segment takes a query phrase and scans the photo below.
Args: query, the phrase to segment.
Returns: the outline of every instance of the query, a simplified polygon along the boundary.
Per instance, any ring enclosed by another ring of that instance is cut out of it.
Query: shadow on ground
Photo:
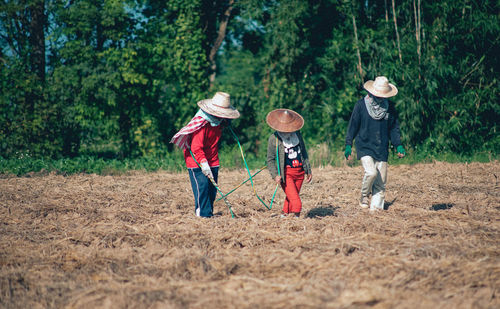
[[[440,203],[438,204],[434,204],[428,209],[436,211],[442,210],[446,210],[450,209],[455,205],[451,203]]]
[[[397,197],[395,198],[390,202],[384,202],[384,210],[388,210],[391,205],[392,207],[392,204],[396,201]]]
[[[331,216],[336,216],[335,211],[341,207],[327,206],[325,207],[319,207],[312,209],[307,213],[306,217],[309,218],[313,218]]]

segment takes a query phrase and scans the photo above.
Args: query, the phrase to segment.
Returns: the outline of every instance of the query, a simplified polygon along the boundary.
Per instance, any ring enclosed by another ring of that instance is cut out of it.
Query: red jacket
[[[203,161],[207,160],[210,167],[215,167],[219,166],[218,149],[218,145],[221,135],[222,130],[220,125],[213,127],[208,123],[191,135],[191,142],[190,146],[194,156],[199,164]],[[188,149],[184,149],[184,156],[187,168],[195,168],[199,167],[193,159]]]

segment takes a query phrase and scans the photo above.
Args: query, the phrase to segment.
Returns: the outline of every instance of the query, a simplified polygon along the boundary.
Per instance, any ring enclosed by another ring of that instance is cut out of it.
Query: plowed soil
[[[280,218],[284,194],[279,190],[271,211],[264,207],[254,195],[248,182],[227,197],[237,218],[232,218],[224,201],[216,202],[214,219],[195,218],[193,197],[187,173],[137,172],[125,175],[103,176],[84,174],[67,176],[54,174],[19,177],[4,176],[0,181],[0,308],[347,308],[500,308],[500,163],[454,164],[437,162],[430,164],[389,166],[385,211],[372,213],[357,206],[362,173],[361,166],[313,168],[313,183],[302,186],[303,211],[300,218]],[[223,192],[228,192],[248,177],[244,171],[221,169],[219,185]],[[269,203],[275,186],[265,170],[254,179],[257,192]]]

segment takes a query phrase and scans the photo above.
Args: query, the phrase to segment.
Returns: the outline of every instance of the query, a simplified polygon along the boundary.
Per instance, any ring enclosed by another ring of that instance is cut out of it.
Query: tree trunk
[[[397,42],[398,51],[400,62],[402,62],[402,55],[400,45],[400,41],[397,24],[397,18],[395,8],[395,2],[396,1],[392,0],[393,22],[394,21],[395,30]]]
[[[422,37],[421,18],[421,0],[418,0],[418,7],[417,5],[418,13],[418,30],[419,38],[418,43],[418,47],[419,65],[421,61],[421,57],[422,49],[421,51],[422,43]]]
[[[25,95],[26,105],[26,111],[28,115],[32,116],[35,110],[35,105],[42,100],[41,87],[45,81],[45,38],[44,31],[46,23],[45,10],[45,0],[33,0],[27,8],[27,19],[22,26],[26,26],[28,34],[28,46],[26,50],[28,56],[26,65],[31,73],[35,74],[38,80],[36,87],[32,87]]]
[[[421,47],[420,28],[420,0],[418,0],[418,7],[416,4],[416,0],[413,0],[414,13],[415,23],[415,28],[416,42],[417,48],[418,62],[420,66],[421,60]]]
[[[222,44],[226,34],[227,27],[231,13],[233,8],[234,0],[229,0],[228,6],[224,13],[219,22],[219,28],[217,36],[209,54],[209,60],[212,73],[209,78],[210,82],[210,87],[211,89],[215,80],[217,66],[215,60],[217,52]]]
[[[355,40],[355,45],[358,61],[357,67],[361,80],[362,83],[364,83],[364,76],[362,68],[361,58],[360,54],[358,38],[356,22],[354,11],[351,4],[351,12],[353,25]]]
[[[34,72],[42,82],[45,80],[45,37],[44,32],[46,21],[44,0],[37,0],[29,7],[29,11],[31,16],[31,21],[29,27],[29,39],[31,48],[30,63],[32,72]]]
[[[384,0],[384,5],[385,15],[386,25],[389,21],[388,15],[387,4],[387,0]]]

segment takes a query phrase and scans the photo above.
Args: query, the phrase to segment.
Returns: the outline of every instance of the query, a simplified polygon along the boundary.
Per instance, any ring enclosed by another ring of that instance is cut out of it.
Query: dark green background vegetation
[[[404,144],[410,153],[423,160],[446,153],[458,158],[496,158],[500,149],[499,125],[500,5],[498,0],[451,0],[435,1],[413,0],[280,0],[268,1],[246,0],[171,0],[167,1],[135,0],[2,0],[0,9],[0,172],[10,171],[19,174],[42,169],[72,172],[81,171],[103,172],[110,164],[116,168],[180,168],[184,162],[169,140],[196,112],[198,100],[211,97],[217,90],[231,93],[232,103],[243,115],[232,122],[245,150],[256,165],[263,162],[269,128],[265,124],[265,115],[272,109],[283,107],[295,110],[304,116],[306,123],[302,131],[310,148],[319,156],[320,163],[332,163],[341,155],[346,127],[354,104],[364,93],[362,86],[365,81],[383,74],[398,87],[399,93],[394,99],[399,114]],[[238,156],[231,134],[225,134],[222,146],[229,165]]]

